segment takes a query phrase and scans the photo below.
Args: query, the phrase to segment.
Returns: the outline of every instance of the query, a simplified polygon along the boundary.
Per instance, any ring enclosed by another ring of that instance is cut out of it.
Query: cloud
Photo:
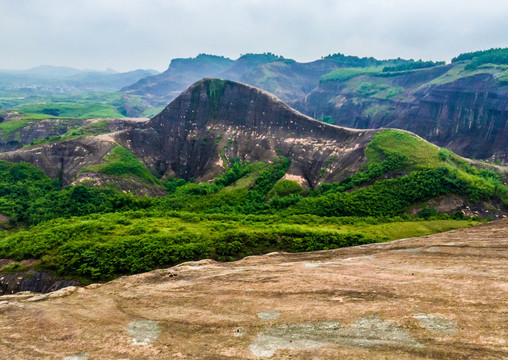
[[[355,55],[383,58],[398,57],[447,60],[461,52],[496,47],[506,47],[508,2],[501,0],[468,1],[360,0],[280,0],[91,0],[19,0],[0,2],[0,46],[2,50],[0,68],[25,68],[42,64],[64,65],[85,68],[114,68],[120,70],[139,68],[166,68],[171,58],[195,56],[202,51],[237,58],[241,53],[269,51],[302,61],[309,61],[331,53],[339,52]]]

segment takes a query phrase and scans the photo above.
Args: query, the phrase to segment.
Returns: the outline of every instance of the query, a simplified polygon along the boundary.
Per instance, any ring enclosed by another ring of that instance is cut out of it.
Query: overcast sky
[[[245,53],[271,52],[305,62],[333,53],[341,52],[349,55],[370,56],[383,59],[397,57],[420,59],[448,60],[462,52],[508,46],[508,0],[267,0],[0,0],[0,69],[22,69],[44,64],[99,69],[112,68],[120,72],[140,68],[166,69],[171,59],[177,57],[193,57],[200,53],[223,55],[235,59]]]

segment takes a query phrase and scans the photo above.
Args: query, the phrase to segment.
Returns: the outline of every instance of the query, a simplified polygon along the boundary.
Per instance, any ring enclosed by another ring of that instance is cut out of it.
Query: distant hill
[[[153,105],[158,106],[165,104],[175,98],[191,84],[205,77],[216,77],[241,82],[262,88],[273,93],[290,104],[304,94],[314,89],[321,76],[337,68],[354,65],[363,67],[370,66],[404,64],[411,61],[401,59],[383,60],[377,60],[373,58],[362,58],[340,54],[329,55],[319,60],[309,63],[301,63],[270,53],[256,54],[248,53],[234,61],[220,56],[201,54],[195,58],[177,59],[172,60],[168,69],[161,74],[143,79],[122,89],[125,93],[141,95]]]
[[[141,95],[154,106],[159,106],[164,105],[178,96],[184,90],[193,83],[205,77],[209,77],[217,75],[230,67],[234,64],[234,60],[220,56],[201,54],[195,58],[187,59],[173,59],[170,64],[169,68],[164,72],[160,74],[144,78],[135,83],[123,88],[122,91],[128,94],[132,94]]]
[[[401,68],[394,71],[385,71],[387,67],[338,69],[322,76],[315,88],[293,104],[299,110],[311,116],[335,124],[357,128],[371,128],[392,127],[411,131],[438,145],[447,147],[464,156],[479,159],[486,159],[504,164],[508,164],[508,58],[503,65],[499,57],[485,58],[480,60],[476,57],[472,59],[454,60],[451,64],[405,70]]]
[[[35,91],[39,93],[78,93],[98,91],[115,91],[138,80],[159,73],[154,70],[138,70],[122,73],[109,69],[105,71],[83,70],[74,69],[74,68],[43,65],[31,69],[18,71],[6,70],[0,70],[0,91],[20,91],[22,92]]]
[[[234,61],[223,59],[222,68],[205,69],[201,64],[203,60],[218,58],[208,55],[201,55],[193,59],[178,59],[178,63],[172,63],[167,71],[162,74],[145,79],[123,89],[127,93],[139,95],[154,106],[159,106],[173,99],[200,76],[212,76],[241,82],[267,90],[298,110],[310,116],[331,123],[356,128],[369,128],[392,127],[409,130],[441,146],[445,146],[464,156],[508,164],[508,56],[508,49],[493,49],[458,55],[451,63],[400,59],[382,60],[334,54],[309,63],[301,63],[272,54],[247,54]]]
[[[27,75],[37,77],[58,78],[62,78],[79,74],[84,71],[77,69],[69,67],[56,66],[46,65],[41,65],[30,69],[18,71],[15,73],[22,75]]]

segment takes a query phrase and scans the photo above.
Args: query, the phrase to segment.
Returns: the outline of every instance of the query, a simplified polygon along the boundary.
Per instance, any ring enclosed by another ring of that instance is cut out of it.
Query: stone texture
[[[407,74],[384,78],[383,82],[388,86],[404,88],[403,96],[390,99],[382,99],[370,96],[363,96],[351,91],[347,83],[322,83],[304,98],[293,104],[299,110],[316,118],[324,114],[333,117],[337,125],[359,128],[395,128],[407,130],[416,133],[432,143],[448,148],[465,157],[482,159],[501,160],[504,164],[508,163],[508,88],[499,86],[493,75],[488,73],[472,75],[442,84],[431,82],[452,68],[453,64],[418,71]],[[367,83],[380,81],[367,76],[360,79]],[[366,116],[366,109],[384,109]]]
[[[84,167],[103,162],[103,158],[117,144],[127,148],[150,169],[163,176],[175,176],[187,179],[209,180],[221,174],[226,169],[222,158],[269,162],[280,155],[291,158],[292,162],[288,174],[303,178],[304,186],[313,187],[320,182],[338,181],[358,171],[367,160],[364,153],[365,148],[377,130],[356,130],[325,124],[297,112],[269,93],[243,84],[215,79],[205,79],[193,85],[165,108],[160,114],[147,122],[142,122],[136,127],[105,135],[91,136],[4,153],[0,153],[0,159],[17,162],[26,161],[38,166],[51,177],[61,177],[64,185],[73,182]],[[323,166],[327,171],[321,173]],[[329,158],[335,159],[329,164]]]
[[[247,258],[237,262],[223,263],[205,260],[118,279],[109,283],[78,288],[72,287],[48,294],[22,293],[0,297],[0,353],[4,359],[60,359],[76,354],[89,354],[90,359],[251,359],[270,356],[274,359],[498,359],[508,358],[508,219],[461,230],[380,244],[300,254],[275,253]],[[160,332],[156,340],[146,345],[135,345],[128,329],[130,323],[148,320],[157,324]],[[280,312],[280,317],[270,321],[258,319],[258,313],[275,309]],[[432,331],[442,327],[444,318],[447,325],[456,324],[455,331]],[[426,250],[439,247],[439,252]],[[305,264],[321,264],[314,268]]]

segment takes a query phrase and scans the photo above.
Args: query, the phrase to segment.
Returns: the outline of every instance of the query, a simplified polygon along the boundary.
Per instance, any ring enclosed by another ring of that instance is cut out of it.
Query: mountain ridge
[[[314,118],[349,127],[367,128],[393,127],[411,131],[438,145],[447,147],[461,155],[504,164],[508,163],[508,143],[502,139],[508,138],[508,119],[507,60],[496,55],[507,49],[494,49],[489,51],[467,54],[450,63],[407,60],[400,59],[382,60],[334,54],[309,63],[300,63],[270,54],[250,54],[235,61],[232,68],[238,67],[240,71],[225,71],[214,74],[202,74],[242,82],[270,91],[294,108]],[[130,92],[141,96],[154,105],[172,98],[178,93],[175,87],[169,93],[158,79],[168,79],[172,76],[171,65],[167,72],[153,78],[150,86],[143,86],[143,80],[129,87]],[[257,60],[251,64],[247,61],[249,56]],[[184,90],[184,84],[179,82],[179,90]],[[194,59],[187,59],[190,65]]]
[[[100,135],[83,136],[67,140],[48,143],[0,154],[0,159],[17,162],[27,161],[37,166],[50,176],[61,180],[63,185],[86,183],[100,185],[114,182],[118,188],[140,194],[161,195],[160,182],[173,178],[206,183],[214,181],[237,162],[275,164],[283,159],[290,160],[284,176],[306,189],[317,189],[322,184],[350,181],[354,188],[363,182],[370,184],[378,178],[401,177],[415,170],[441,168],[435,175],[442,177],[446,172],[460,170],[462,181],[470,182],[463,170],[477,176],[475,167],[504,174],[488,176],[506,177],[506,169],[462,158],[427,142],[423,138],[406,131],[381,129],[359,130],[328,124],[311,118],[296,111],[267,91],[233,81],[205,78],[193,84],[159,114],[150,120],[130,123],[122,130]],[[111,178],[113,168],[117,168],[120,176]],[[495,190],[491,185],[486,185],[490,192]],[[377,145],[372,145],[375,136]]]

